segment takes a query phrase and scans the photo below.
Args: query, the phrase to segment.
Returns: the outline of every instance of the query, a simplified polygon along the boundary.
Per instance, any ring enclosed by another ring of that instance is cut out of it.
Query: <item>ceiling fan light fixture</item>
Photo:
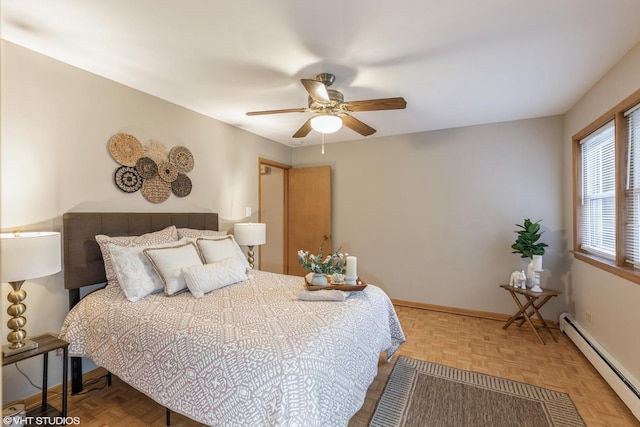
[[[341,128],[343,123],[341,118],[339,116],[328,114],[323,115],[319,115],[315,116],[311,119],[311,127],[316,131],[322,133],[333,133],[337,131]]]

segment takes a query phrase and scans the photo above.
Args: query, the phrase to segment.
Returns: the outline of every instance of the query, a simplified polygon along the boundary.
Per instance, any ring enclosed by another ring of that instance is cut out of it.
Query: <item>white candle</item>
[[[347,256],[346,268],[346,272],[345,277],[353,279],[357,279],[357,258],[354,256]]]

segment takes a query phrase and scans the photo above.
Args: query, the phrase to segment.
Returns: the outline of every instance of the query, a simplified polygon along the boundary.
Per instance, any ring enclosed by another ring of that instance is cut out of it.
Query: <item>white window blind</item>
[[[581,248],[589,252],[615,260],[616,246],[616,209],[615,186],[615,141],[614,122],[611,121],[581,141],[582,158],[582,196],[580,213],[581,217]]]
[[[625,191],[626,204],[627,210],[626,233],[626,261],[638,266],[640,266],[640,110],[637,106],[625,113],[628,138],[627,181]]]

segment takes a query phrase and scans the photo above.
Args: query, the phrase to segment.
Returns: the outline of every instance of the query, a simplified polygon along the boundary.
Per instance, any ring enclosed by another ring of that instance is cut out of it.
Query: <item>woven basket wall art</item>
[[[145,179],[149,179],[158,174],[158,167],[155,161],[148,157],[143,157],[138,160],[136,165],[136,169],[141,176]]]
[[[192,183],[190,178],[185,174],[180,173],[175,181],[174,180],[171,184],[173,194],[179,197],[184,197],[190,194],[192,189]]]
[[[189,172],[193,169],[194,165],[194,159],[192,153],[186,147],[180,146],[176,146],[171,149],[169,153],[169,161],[174,164],[179,172],[185,174]]]
[[[158,176],[156,176],[150,179],[145,179],[142,184],[142,193],[145,199],[150,202],[155,203],[161,203],[167,200],[170,196],[172,191],[171,184],[163,180]]]
[[[114,159],[123,166],[129,166],[131,167],[136,166],[136,162],[144,155],[144,148],[138,139],[131,135],[119,133],[110,138],[108,146],[109,151]]]
[[[151,203],[161,203],[165,201],[173,194],[177,197],[184,197],[190,194],[192,190],[192,181],[186,174],[194,169],[194,159],[190,150],[183,146],[177,146],[169,150],[162,144],[156,141],[150,141],[144,145],[134,136],[123,133],[119,133],[112,136],[108,143],[108,149],[114,160],[121,165],[114,172],[113,178],[116,186],[124,192],[131,193],[141,190],[143,197]]]
[[[162,162],[158,164],[158,174],[161,179],[169,183],[175,181],[178,176],[178,171],[176,167],[173,163],[169,162]]]
[[[143,182],[142,178],[135,168],[127,166],[122,166],[117,168],[114,174],[114,181],[118,188],[127,193],[132,193],[138,191],[141,187]]]

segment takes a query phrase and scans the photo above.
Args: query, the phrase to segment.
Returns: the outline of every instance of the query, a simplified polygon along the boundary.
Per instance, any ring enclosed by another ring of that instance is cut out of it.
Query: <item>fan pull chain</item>
[[[324,141],[325,134],[323,133],[321,133],[322,137],[322,145],[321,154],[325,154]]]

